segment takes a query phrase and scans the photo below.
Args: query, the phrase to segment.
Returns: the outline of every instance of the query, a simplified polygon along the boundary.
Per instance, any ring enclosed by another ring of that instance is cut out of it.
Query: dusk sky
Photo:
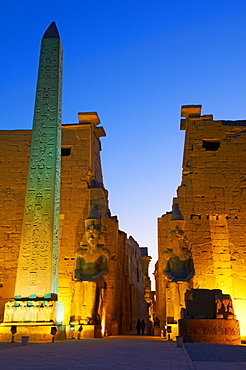
[[[147,246],[152,257],[151,275],[157,258],[157,218],[171,209],[172,201],[181,180],[184,131],[180,131],[180,107],[187,104],[203,104],[202,114],[213,114],[215,119],[235,120],[246,119],[246,1],[206,0],[92,0],[68,1],[36,0],[32,1],[2,0],[0,6],[0,45],[1,49],[0,68],[0,98],[1,104],[0,129],[31,129],[32,125],[41,37],[51,22],[56,21],[64,49],[63,79],[63,123],[78,123],[77,113],[97,111],[107,135],[102,140],[102,162],[105,186],[108,191],[111,213],[118,216],[121,230],[134,237],[142,247]]]

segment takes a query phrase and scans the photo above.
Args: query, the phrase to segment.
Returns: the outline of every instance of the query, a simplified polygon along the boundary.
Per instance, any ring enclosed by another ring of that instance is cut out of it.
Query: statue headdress
[[[173,204],[171,218],[170,217],[170,222],[171,230],[173,230],[177,228],[177,225],[179,229],[184,230],[185,222],[182,214],[179,208],[179,207],[178,203],[174,203],[176,204]]]
[[[91,226],[93,225],[95,228],[101,231],[101,217],[98,210],[98,206],[94,204],[88,216],[85,220],[85,229],[87,229]]]

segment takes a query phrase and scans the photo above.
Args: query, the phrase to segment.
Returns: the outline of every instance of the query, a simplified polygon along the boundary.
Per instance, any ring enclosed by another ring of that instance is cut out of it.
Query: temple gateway
[[[245,318],[246,306],[246,199],[246,173],[245,160],[246,138],[246,121],[214,121],[212,115],[201,115],[201,105],[186,105],[181,108],[181,130],[185,130],[185,137],[183,161],[182,181],[177,191],[177,197],[173,199],[173,210],[162,215],[158,220],[158,261],[155,272],[156,282],[157,305],[156,312],[160,319],[162,327],[169,324],[173,333],[177,333],[179,319],[179,334],[188,340],[221,343],[236,344],[240,343],[240,331],[242,339],[246,339],[246,322]],[[183,290],[185,284],[185,296]]]
[[[148,269],[151,258],[148,254],[148,248],[141,248],[133,237],[120,230],[117,216],[111,214],[108,204],[108,192],[104,187],[100,154],[102,137],[106,136],[97,112],[79,112],[77,123],[62,124],[62,45],[56,25],[53,21],[43,35],[41,46],[33,124],[32,130],[0,131],[1,160],[0,197],[0,341],[9,341],[13,334],[18,342],[23,336],[29,336],[31,341],[49,341],[54,334],[58,339],[75,338],[93,338],[126,333],[140,328],[140,319],[145,321],[147,333],[173,339],[178,335],[185,341],[237,344],[246,339],[246,288],[246,176],[245,159],[246,137],[246,121],[215,121],[212,115],[201,115],[201,105],[186,105],[181,108],[181,130],[185,130],[185,136],[182,181],[173,200],[173,208],[158,219],[158,259],[155,270],[156,292],[152,292]]]

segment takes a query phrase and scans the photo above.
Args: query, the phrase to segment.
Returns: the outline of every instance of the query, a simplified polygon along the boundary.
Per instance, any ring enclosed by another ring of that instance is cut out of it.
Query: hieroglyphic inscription
[[[27,297],[34,294],[41,296],[50,293],[57,293],[58,281],[58,252],[59,230],[60,184],[60,161],[61,139],[61,91],[62,69],[62,50],[59,38],[43,38],[42,42],[37,87],[30,155],[22,233],[15,292],[15,296]]]
[[[186,321],[187,333],[191,340],[195,342],[200,342],[232,344],[241,344],[240,336],[240,332],[239,323],[236,319],[191,319]]]

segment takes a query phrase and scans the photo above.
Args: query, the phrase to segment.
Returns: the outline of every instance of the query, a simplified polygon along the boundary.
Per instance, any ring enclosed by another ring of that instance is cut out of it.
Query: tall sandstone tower
[[[182,177],[182,182],[177,191],[177,197],[172,201],[178,204],[186,222],[186,234],[192,253],[195,269],[195,275],[193,279],[193,288],[208,289],[221,289],[223,293],[230,294],[233,300],[235,312],[240,323],[242,339],[246,336],[245,314],[246,310],[246,166],[245,158],[246,148],[246,121],[214,121],[212,115],[201,115],[201,105],[191,106],[182,106],[181,115],[181,130],[185,130],[185,136]],[[170,227],[170,211],[158,219],[159,248],[158,246],[159,258],[156,273],[157,283],[158,307],[157,312],[164,324],[166,316],[165,293],[165,285],[163,277],[163,252],[168,244],[168,231]]]

